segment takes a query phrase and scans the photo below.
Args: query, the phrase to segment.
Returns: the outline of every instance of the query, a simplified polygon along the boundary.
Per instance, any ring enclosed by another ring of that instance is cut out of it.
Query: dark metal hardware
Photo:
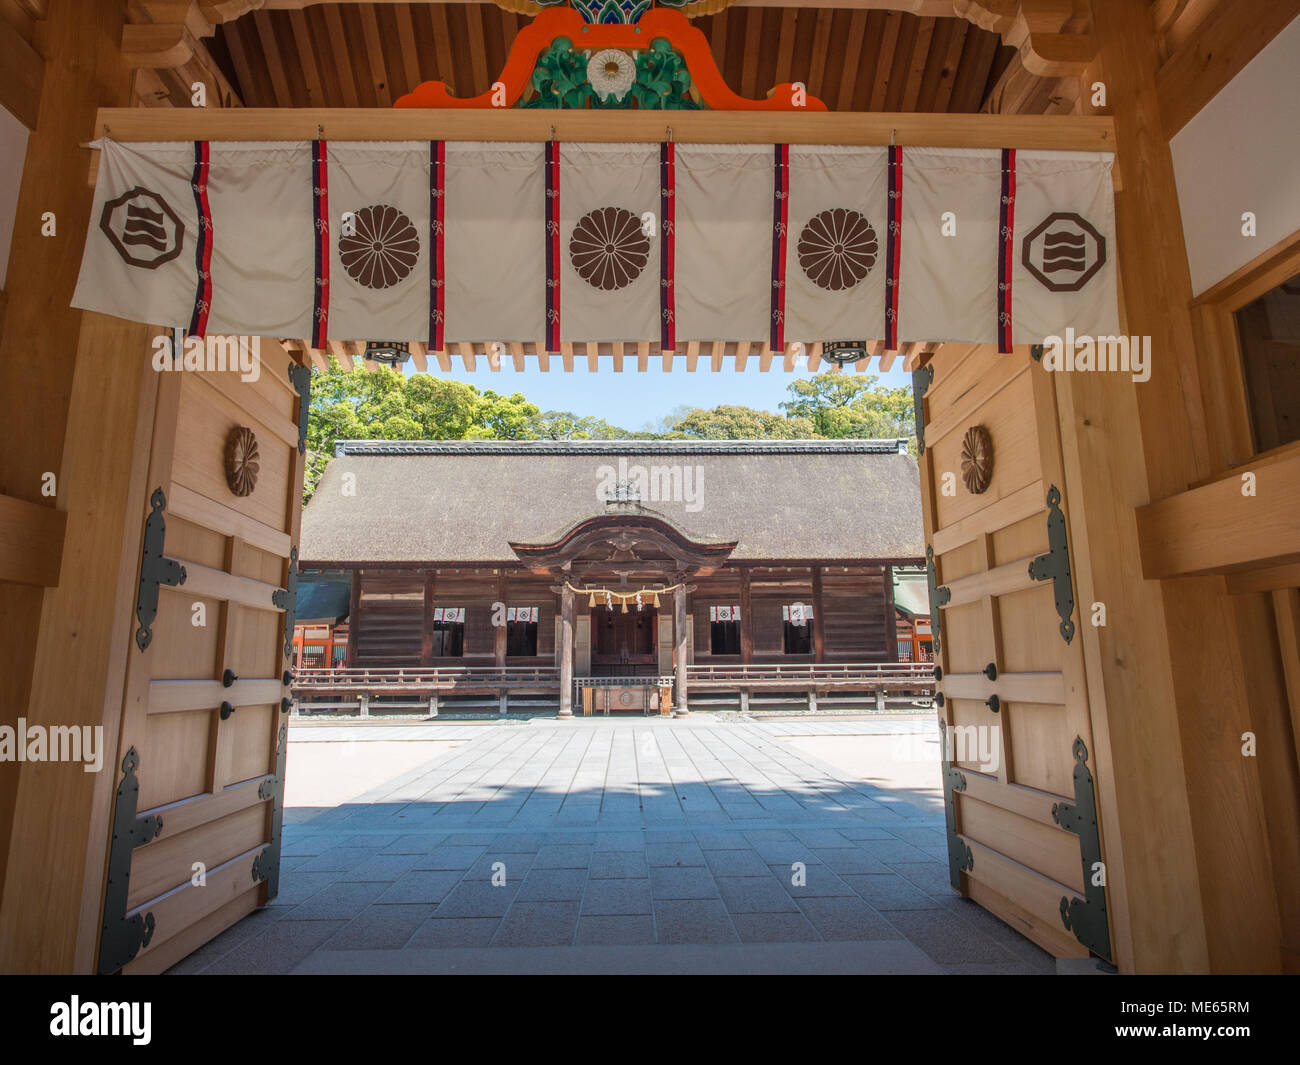
[[[1074,598],[1070,570],[1065,518],[1060,508],[1061,494],[1056,486],[1052,484],[1047,495],[1049,552],[1034,559],[1029,563],[1029,576],[1036,581],[1052,580],[1057,613],[1061,620],[1059,630],[1065,642],[1070,643],[1076,629],[1073,620]]]
[[[223,701],[220,706],[220,717],[223,722],[235,713],[235,707],[230,701]]]
[[[950,589],[937,587],[937,572],[932,545],[927,545],[927,579],[928,583],[931,623],[932,645],[933,654],[937,656],[941,650],[940,627],[940,607],[948,602],[951,597]]]
[[[284,629],[285,633],[283,651],[285,658],[292,658],[294,629],[296,614],[296,600],[299,575],[298,562],[298,550],[296,546],[291,549],[287,589],[276,589],[272,594],[273,605],[284,611]]]
[[[284,714],[289,713],[292,708],[292,699],[287,697],[281,699],[280,705],[281,713]]]
[[[1041,362],[1045,352],[1045,345],[1040,344],[1030,345],[1030,356],[1036,361]]]
[[[956,823],[955,792],[966,791],[967,783],[964,774],[949,761],[949,746],[947,742],[947,722],[940,720],[943,765],[943,780],[950,880],[951,885],[956,891],[961,891],[961,872],[971,870],[973,866],[973,852],[957,832]]]
[[[232,686],[234,682],[238,680],[237,675],[230,669],[228,668],[223,671],[222,682],[223,687],[228,688]]]
[[[941,666],[937,665],[934,668],[934,677],[936,681],[941,681],[943,677],[943,671]]]
[[[996,680],[998,675],[996,664],[991,662],[984,668],[983,672],[990,681]]]
[[[164,512],[166,505],[165,495],[160,487],[155,489],[150,499],[151,512],[146,520],[143,541],[136,612],[139,625],[135,634],[135,641],[142,652],[148,647],[152,638],[151,626],[157,615],[160,585],[179,586],[186,581],[186,569],[179,563],[164,556],[165,528]]]
[[[1052,810],[1053,819],[1064,829],[1079,836],[1085,898],[1062,896],[1060,910],[1064,927],[1073,932],[1081,944],[1107,961],[1112,961],[1104,884],[1095,884],[1096,866],[1104,867],[1101,849],[1094,780],[1087,765],[1088,751],[1081,738],[1076,736],[1072,749],[1075,761],[1073,773],[1075,792],[1075,803],[1055,803]]]
[[[1000,713],[1000,702],[999,698],[996,694],[992,694],[985,702],[989,709],[994,713]]]
[[[162,830],[162,819],[159,814],[137,819],[139,784],[136,774],[140,760],[136,749],[131,747],[122,761],[123,778],[118,787],[114,804],[112,837],[109,849],[98,967],[99,974],[104,975],[116,972],[133,959],[141,949],[149,944],[155,929],[155,920],[152,912],[127,916],[130,871],[134,849],[152,841]]]
[[[277,755],[275,776],[263,782],[259,787],[258,795],[260,800],[272,802],[272,825],[270,842],[255,858],[252,867],[252,880],[256,882],[266,881],[266,903],[272,901],[278,894],[282,839],[284,786],[287,749],[287,724],[281,724],[278,735]]]
[[[945,694],[942,692],[936,692],[934,698],[935,704],[941,708],[945,706]]]
[[[311,381],[311,368],[291,362],[288,368],[288,377],[299,398],[298,423],[298,451],[300,455],[305,453],[310,403]]]
[[[913,371],[914,418],[916,435],[918,444],[918,454],[923,455],[925,451],[923,401],[924,396],[933,381],[934,375],[934,369],[932,364],[928,364]]]
[[[282,674],[282,686],[290,686],[294,678],[292,672],[286,669]]]

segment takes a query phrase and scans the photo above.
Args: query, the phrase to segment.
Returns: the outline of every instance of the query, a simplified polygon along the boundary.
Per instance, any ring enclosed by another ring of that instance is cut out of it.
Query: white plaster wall
[[[0,289],[4,289],[12,239],[17,201],[27,145],[28,132],[25,126],[4,108],[0,106]]]
[[[1296,18],[1191,120],[1170,142],[1194,294],[1198,295],[1300,228],[1300,18]],[[1251,239],[1242,235],[1242,213],[1255,212],[1258,234]]]

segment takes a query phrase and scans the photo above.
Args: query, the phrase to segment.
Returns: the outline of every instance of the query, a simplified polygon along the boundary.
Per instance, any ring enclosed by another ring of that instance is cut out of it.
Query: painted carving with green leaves
[[[524,108],[549,109],[633,109],[696,110],[704,108],[691,92],[691,79],[684,60],[664,37],[654,39],[648,48],[630,53],[615,49],[602,50],[594,56],[599,65],[596,85],[591,77],[592,51],[575,49],[571,38],[557,37],[539,57],[531,78],[531,94],[518,105]]]

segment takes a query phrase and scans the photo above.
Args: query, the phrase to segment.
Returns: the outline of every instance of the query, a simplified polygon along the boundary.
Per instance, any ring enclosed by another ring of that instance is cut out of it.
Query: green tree
[[[814,427],[815,435],[831,438],[908,438],[915,453],[914,405],[911,390],[905,386],[877,388],[878,376],[867,374],[824,373],[792,382],[787,390],[791,399],[779,405],[789,419],[808,419]]]
[[[721,405],[708,410],[696,408],[675,421],[670,432],[663,435],[672,438],[724,440],[745,439],[799,439],[817,436],[813,421],[803,416],[790,417],[733,405]]]
[[[541,410],[519,393],[504,397],[492,391],[481,392],[471,385],[426,374],[408,376],[387,367],[343,369],[332,356],[326,371],[313,371],[304,498],[310,498],[338,440],[357,439],[407,440],[426,439],[536,439],[535,425]]]

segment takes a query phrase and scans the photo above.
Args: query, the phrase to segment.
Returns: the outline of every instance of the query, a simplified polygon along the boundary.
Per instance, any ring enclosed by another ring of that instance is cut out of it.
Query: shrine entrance
[[[629,610],[599,605],[591,610],[592,643],[591,676],[651,675],[657,671],[656,643],[658,622],[658,612],[655,608],[642,605]]]

